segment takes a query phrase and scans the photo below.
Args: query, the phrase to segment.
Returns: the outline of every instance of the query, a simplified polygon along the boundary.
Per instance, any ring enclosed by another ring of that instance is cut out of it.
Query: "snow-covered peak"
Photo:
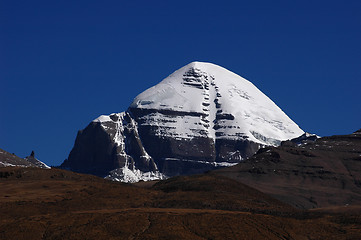
[[[138,95],[131,104],[130,108],[147,109],[151,109],[161,111],[169,111],[198,114],[200,119],[189,118],[177,119],[176,123],[169,127],[177,133],[179,138],[190,138],[198,136],[184,129],[193,129],[197,128],[199,132],[206,133],[208,137],[214,138],[224,138],[233,139],[246,138],[252,141],[267,145],[277,145],[282,141],[300,136],[304,133],[277,105],[248,80],[222,67],[211,63],[197,62],[193,62],[176,71],[170,75],[158,84]],[[153,121],[163,116],[154,116]]]
[[[74,147],[69,156],[68,160],[63,163],[61,167],[89,173],[93,173],[117,181],[133,182],[144,180],[162,179],[173,176],[194,174],[224,166],[234,165],[258,151],[260,147],[270,145],[279,145],[283,141],[298,137],[304,133],[279,107],[248,80],[224,68],[211,63],[193,62],[176,71],[163,80],[158,84],[138,95],[126,111],[98,117],[85,129],[78,134]]]
[[[202,112],[202,105],[200,104],[204,99],[204,94],[197,89],[208,88],[212,81],[213,83],[217,82],[217,86],[221,85],[229,85],[232,80],[237,84],[250,85],[251,83],[247,80],[222,67],[211,63],[197,62],[193,62],[176,71],[170,75],[158,84],[150,88],[137,96],[133,101],[130,107],[134,107],[152,109],[166,109],[184,111],[189,111]]]

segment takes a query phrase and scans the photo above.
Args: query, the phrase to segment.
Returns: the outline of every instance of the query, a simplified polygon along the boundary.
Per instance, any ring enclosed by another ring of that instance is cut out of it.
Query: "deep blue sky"
[[[22,1],[12,0],[0,2],[0,147],[21,157],[28,156],[33,149],[38,158],[50,165],[59,165],[68,155],[73,145],[78,130],[86,127],[88,123],[100,115],[124,111],[136,95],[157,83],[177,69],[193,61],[205,61],[220,65],[248,79],[275,102],[304,130],[321,135],[347,134],[361,128],[361,1],[215,1],[89,1]]]

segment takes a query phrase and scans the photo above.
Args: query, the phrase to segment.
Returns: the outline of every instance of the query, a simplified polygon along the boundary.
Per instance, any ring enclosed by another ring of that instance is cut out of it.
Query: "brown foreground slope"
[[[336,211],[315,211],[311,212],[298,210],[256,190],[230,179],[210,174],[185,177],[179,177],[156,183],[153,187],[143,188],[132,185],[112,182],[95,177],[56,169],[47,170],[35,168],[0,168],[0,239],[361,239],[361,222],[359,209],[350,212]]]
[[[280,147],[270,147],[262,149],[251,158],[233,167],[216,170],[215,173],[229,177],[257,189],[293,206],[307,209],[325,207],[361,205],[361,130],[352,134],[319,138],[313,142],[306,142],[302,144],[297,144],[290,142],[286,142]]]

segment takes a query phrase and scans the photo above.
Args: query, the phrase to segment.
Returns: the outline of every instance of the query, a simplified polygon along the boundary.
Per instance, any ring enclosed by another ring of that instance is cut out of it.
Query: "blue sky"
[[[50,165],[59,165],[68,155],[73,145],[78,130],[85,128],[98,115],[124,111],[136,95],[159,82],[177,69],[193,61],[205,61],[220,65],[248,79],[267,95],[304,130],[324,136],[350,133],[361,128],[361,1],[185,1],[21,1],[13,0],[0,2],[0,148],[24,157],[34,150],[38,158]]]

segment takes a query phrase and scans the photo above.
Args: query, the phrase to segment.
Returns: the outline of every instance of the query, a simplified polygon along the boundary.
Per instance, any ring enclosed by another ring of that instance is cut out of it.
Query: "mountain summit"
[[[138,95],[130,106],[131,111],[147,110],[152,109],[159,113],[147,118],[142,118],[148,125],[157,125],[161,129],[167,129],[165,136],[187,139],[197,137],[208,137],[214,139],[235,139],[244,138],[265,145],[277,145],[282,141],[301,135],[303,131],[271,100],[249,81],[224,68],[210,63],[192,62],[174,73],[155,86]],[[171,116],[166,122],[163,113],[168,111],[184,113],[184,116],[175,119]]]
[[[90,173],[122,181],[134,181],[156,179],[177,175],[198,173],[218,167],[233,165],[252,155],[262,146],[278,146],[282,141],[298,137],[304,133],[278,106],[249,81],[226,69],[210,63],[193,62],[178,70],[153,87],[138,95],[126,112],[101,116],[89,124],[87,128],[79,132],[73,149],[62,167],[81,172]]]

